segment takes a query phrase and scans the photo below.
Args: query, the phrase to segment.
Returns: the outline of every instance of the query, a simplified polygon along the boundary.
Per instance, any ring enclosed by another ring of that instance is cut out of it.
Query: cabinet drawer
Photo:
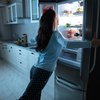
[[[21,59],[17,59],[17,63],[16,63],[18,68],[22,69],[22,71],[27,72],[27,63],[25,59],[24,61]]]
[[[33,52],[30,51],[28,54],[28,69],[30,72],[31,67],[36,64],[38,60],[38,55],[40,54]]]

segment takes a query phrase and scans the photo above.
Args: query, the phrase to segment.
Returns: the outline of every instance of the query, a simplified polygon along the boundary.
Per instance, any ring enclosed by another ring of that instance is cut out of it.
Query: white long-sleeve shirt
[[[55,31],[54,31],[52,35],[46,48],[46,49],[41,52],[39,52],[38,62],[37,63],[35,66],[42,69],[49,71],[53,72],[52,71],[56,68],[56,63],[59,55],[62,50],[63,47],[66,46],[67,46],[67,40],[59,33],[61,32]]]

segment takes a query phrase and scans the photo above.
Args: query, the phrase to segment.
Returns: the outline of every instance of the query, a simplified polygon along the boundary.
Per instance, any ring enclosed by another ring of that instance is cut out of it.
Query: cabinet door
[[[4,52],[5,54],[4,59],[9,62],[9,58],[10,60],[9,55],[9,45],[7,43],[5,46]]]
[[[14,4],[11,6],[12,10],[12,21],[15,22],[17,21],[17,14],[16,10],[17,12],[16,5]]]
[[[10,60],[10,55],[11,57],[9,46],[8,44],[2,44],[1,49],[1,57],[5,60],[9,62]]]
[[[7,9],[8,21],[9,22],[7,23],[12,22],[12,15],[11,10],[11,6],[8,6]]]
[[[23,18],[22,20],[23,14],[23,12],[22,3],[14,3],[10,6],[12,6],[12,16],[13,24],[22,23],[23,23]]]
[[[1,52],[2,44],[0,44],[0,59],[1,57]]]
[[[27,59],[28,61],[27,57],[28,55],[26,54],[28,54],[27,50],[20,48],[18,48],[18,53],[16,58],[17,58],[16,62],[17,60],[17,66],[21,69],[23,70],[21,71],[27,72],[27,67],[28,63]]]
[[[39,10],[38,7],[39,9],[39,5],[38,2],[39,4],[38,0],[30,0],[30,10],[31,18],[31,22],[34,22],[39,20]]]
[[[28,65],[28,69],[29,71],[34,64],[35,56],[34,52],[29,52],[29,60]]]
[[[8,6],[7,6],[5,7],[4,8],[4,13],[5,11],[4,16],[4,22],[6,25],[9,21],[9,15],[8,10]]]
[[[8,60],[11,64],[16,65],[16,56],[15,55],[16,49],[14,49],[14,46],[8,44],[8,55],[9,59]]]
[[[28,60],[29,58],[28,63],[28,69],[30,72],[31,67],[37,63],[38,59],[38,53],[37,53],[30,51],[28,53]]]
[[[2,44],[1,46],[1,58],[3,58],[4,53],[4,49]]]
[[[3,44],[1,50],[2,48],[1,53],[1,57],[6,60],[7,60],[8,57],[7,52],[7,45],[5,44]]]
[[[8,45],[8,51],[7,49],[9,59],[8,60],[7,58],[8,62],[12,63],[12,48],[11,50],[10,45]]]
[[[22,3],[12,3],[14,4],[10,4],[10,5],[6,7],[6,12],[5,17],[7,14],[6,21],[7,19],[6,23],[8,24],[12,24],[23,23],[23,19],[21,19],[23,16],[22,7]]]
[[[6,13],[7,16],[7,20],[8,18],[7,22],[10,23],[12,23],[15,19],[14,20],[15,16],[15,6],[11,4],[11,6],[10,4],[7,8],[6,6],[7,12],[6,11],[7,15]]]

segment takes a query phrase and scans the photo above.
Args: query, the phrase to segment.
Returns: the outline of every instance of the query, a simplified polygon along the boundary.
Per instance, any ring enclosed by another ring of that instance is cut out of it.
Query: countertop
[[[36,46],[36,44],[34,44],[28,43],[27,46],[23,45],[19,45],[15,43],[13,42],[15,41],[0,41],[0,44],[7,44],[19,47],[27,50],[36,52],[35,48]]]

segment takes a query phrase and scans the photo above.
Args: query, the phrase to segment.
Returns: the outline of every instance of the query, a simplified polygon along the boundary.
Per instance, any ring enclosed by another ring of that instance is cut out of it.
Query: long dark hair
[[[40,24],[37,37],[36,38],[37,44],[36,51],[43,51],[46,47],[47,46],[50,39],[52,35],[53,31],[53,25],[56,14],[54,10],[50,9],[49,9],[41,16],[40,23]]]

